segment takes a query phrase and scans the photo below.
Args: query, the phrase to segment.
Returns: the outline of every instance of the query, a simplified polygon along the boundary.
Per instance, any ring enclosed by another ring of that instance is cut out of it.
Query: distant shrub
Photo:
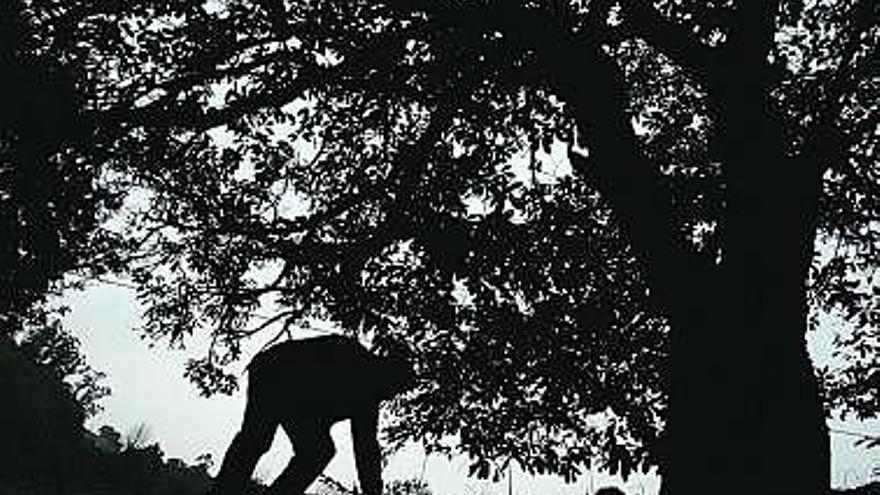
[[[205,495],[213,482],[207,471],[212,461],[211,456],[200,456],[194,465],[188,465],[179,459],[164,460],[164,453],[157,443],[148,444],[148,428],[142,424],[125,437],[111,426],[102,426],[96,434],[83,428],[84,410],[74,395],[52,367],[39,364],[23,353],[11,339],[0,339],[0,495],[75,493],[101,495]]]
[[[20,354],[12,340],[4,339],[0,344],[0,435],[0,479],[5,481],[34,480],[50,477],[63,484],[73,476],[77,469],[78,455],[83,449],[82,434],[83,412],[75,398],[64,384],[57,379],[52,370],[33,362]]]

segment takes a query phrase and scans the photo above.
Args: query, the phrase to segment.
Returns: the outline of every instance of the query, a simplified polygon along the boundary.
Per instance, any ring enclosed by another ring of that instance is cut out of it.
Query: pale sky
[[[153,441],[159,442],[167,457],[176,457],[192,463],[199,454],[211,453],[218,465],[239,424],[244,405],[242,389],[231,397],[217,395],[209,399],[198,397],[195,387],[182,377],[185,362],[195,351],[171,351],[161,344],[151,349],[134,330],[140,313],[131,290],[107,284],[92,284],[87,290],[68,295],[64,301],[72,308],[66,319],[67,326],[81,339],[83,350],[93,367],[109,374],[106,382],[112,389],[112,394],[103,400],[104,411],[87,424],[94,429],[103,424],[112,425],[124,434],[143,422],[148,426]],[[497,483],[467,478],[467,458],[449,460],[435,456],[426,458],[418,446],[411,446],[393,456],[384,473],[385,479],[423,478],[436,495],[507,495],[507,480]],[[632,475],[627,482],[603,473],[586,474],[571,485],[553,477],[532,477],[514,470],[512,491],[517,495],[584,495],[604,486],[619,486],[629,495],[655,494],[659,486],[658,479],[652,476]],[[832,434],[832,484],[837,487],[862,485],[871,480],[872,469],[880,467],[880,448],[865,450],[852,446],[856,438],[839,434]],[[337,446],[337,454],[325,473],[350,487],[356,479],[347,422],[333,427],[332,434]],[[255,474],[263,480],[271,480],[283,469],[292,450],[280,429],[270,453],[264,456]],[[832,428],[871,433],[880,431],[880,421],[864,423],[834,421],[829,423]],[[831,332],[827,331],[812,337],[811,350],[815,359],[827,355]]]

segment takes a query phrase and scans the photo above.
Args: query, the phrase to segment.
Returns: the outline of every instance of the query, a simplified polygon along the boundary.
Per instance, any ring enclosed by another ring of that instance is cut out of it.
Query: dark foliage
[[[40,309],[31,309],[22,329],[13,336],[17,343],[15,350],[18,355],[43,369],[73,397],[84,415],[90,417],[101,410],[100,400],[109,394],[110,390],[103,382],[105,374],[92,368],[88,363],[80,348],[80,341],[64,327],[55,311],[48,311]]]
[[[111,428],[104,426],[99,435],[87,434],[90,445],[88,466],[80,473],[77,481],[80,489],[98,493],[123,493],[135,495],[203,495],[209,492],[212,480],[207,471],[210,466],[209,462],[198,462],[193,465],[188,465],[178,458],[165,459],[164,454],[158,444],[123,446],[120,442],[112,449],[114,438],[118,443],[120,434]]]
[[[76,471],[74,465],[80,447],[83,412],[68,388],[56,378],[50,368],[36,364],[20,354],[13,343],[5,339],[0,344],[0,401],[4,405],[0,409],[0,436],[3,440],[0,444],[0,480],[33,479],[52,477],[63,483]]]
[[[10,440],[1,446],[0,492],[11,495],[20,494],[80,493],[92,495],[116,494],[143,495],[206,495],[213,483],[208,471],[211,465],[210,456],[204,456],[191,465],[174,458],[166,460],[159,444],[122,446],[120,433],[108,426],[102,426],[98,435],[83,429],[81,422],[76,420],[60,422],[54,405],[63,402],[58,398],[48,399],[38,393],[37,397],[49,404],[37,407],[30,406],[25,412],[52,412],[40,418],[4,423],[3,438]],[[260,493],[260,486],[252,482],[247,493]],[[41,383],[31,380],[29,387]],[[11,419],[7,413],[2,419]]]
[[[85,157],[81,151],[90,143],[91,127],[84,114],[86,104],[79,90],[76,71],[68,57],[46,44],[45,35],[33,21],[42,5],[13,0],[0,6],[0,70],[3,86],[0,120],[0,268],[0,331],[7,333],[18,331],[34,305],[43,301],[51,289],[56,289],[64,274],[73,272],[83,275],[94,275],[112,268],[119,268],[122,243],[118,236],[99,226],[109,212],[120,206],[121,196],[112,192],[111,181],[104,181],[98,186],[101,162]],[[59,25],[55,34],[61,36],[65,28]]]

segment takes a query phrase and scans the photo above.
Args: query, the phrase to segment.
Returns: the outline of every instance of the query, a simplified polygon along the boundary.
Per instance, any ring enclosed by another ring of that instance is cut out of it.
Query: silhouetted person
[[[380,447],[376,438],[379,402],[407,389],[413,379],[412,364],[399,356],[379,357],[369,352],[354,339],[334,335],[286,342],[270,348],[258,354],[249,365],[247,400],[242,427],[229,447],[217,478],[216,492],[220,495],[241,495],[259,459],[270,448],[277,426],[281,425],[293,445],[295,456],[269,489],[272,494],[300,495],[320,474],[336,452],[329,429],[336,422],[350,418],[358,477],[363,495],[381,495],[382,488]]]

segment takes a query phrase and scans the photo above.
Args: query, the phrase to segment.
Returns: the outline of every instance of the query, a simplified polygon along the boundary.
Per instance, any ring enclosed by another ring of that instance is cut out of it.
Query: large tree
[[[120,262],[114,255],[122,244],[100,224],[119,204],[120,195],[111,193],[110,181],[98,186],[99,163],[87,159],[79,150],[89,139],[89,128],[77,74],[63,41],[47,37],[46,26],[35,25],[33,16],[41,11],[27,2],[9,1],[0,6],[0,70],[4,87],[0,100],[0,238],[0,332],[7,334],[18,330],[31,315],[26,314],[43,302],[48,294],[58,290],[63,276],[72,272],[91,276],[104,272]]]
[[[822,397],[803,339],[811,315],[822,309],[838,309],[853,322],[850,362],[829,384],[836,400],[867,415],[877,413],[877,391],[858,377],[876,376],[877,326],[875,269],[880,245],[876,115],[878,18],[874,2],[504,1],[213,1],[201,5],[143,0],[112,8],[86,1],[39,10],[52,2],[32,2],[33,24],[44,29],[48,46],[82,67],[77,84],[86,96],[94,156],[130,182],[135,194],[131,231],[144,255],[131,270],[146,306],[146,333],[184,344],[193,332],[210,332],[211,346],[187,371],[207,392],[234,388],[223,367],[239,356],[242,340],[273,328],[280,336],[308,318],[322,317],[378,338],[403,340],[418,350],[424,383],[402,404],[394,438],[417,437],[442,450],[451,434],[484,475],[512,460],[531,470],[571,475],[597,455],[615,470],[659,464],[667,492],[694,493],[709,486],[727,493],[818,493],[828,487],[829,460]],[[256,317],[268,307],[277,310],[267,320]]]

